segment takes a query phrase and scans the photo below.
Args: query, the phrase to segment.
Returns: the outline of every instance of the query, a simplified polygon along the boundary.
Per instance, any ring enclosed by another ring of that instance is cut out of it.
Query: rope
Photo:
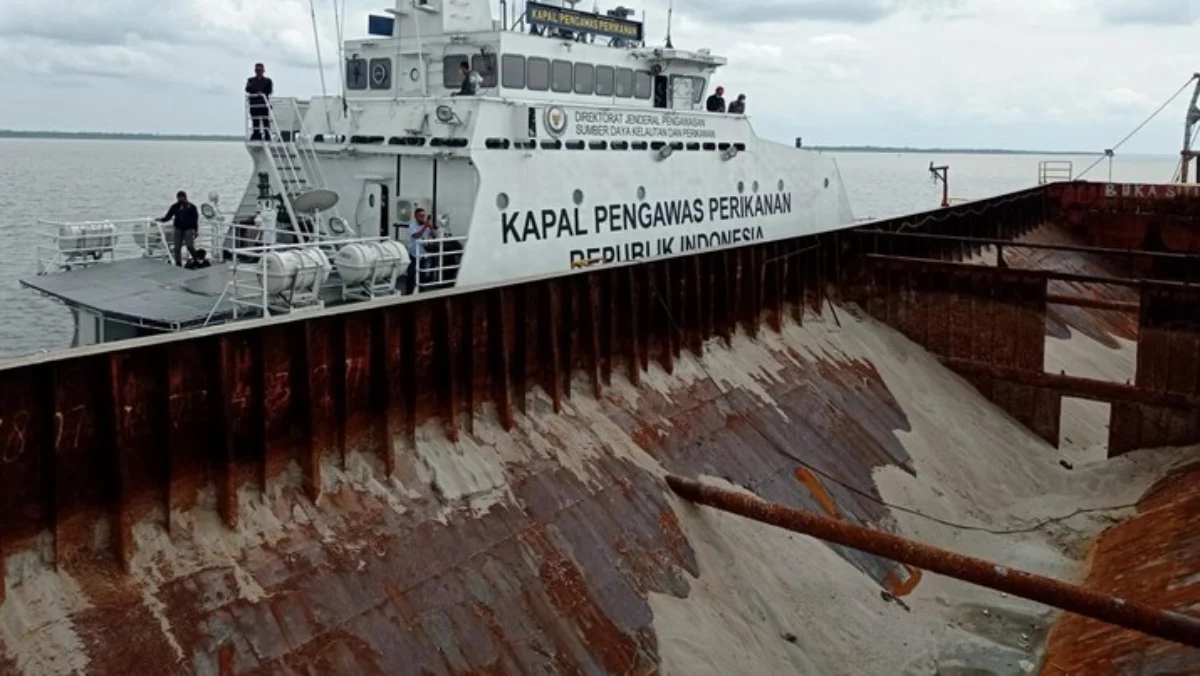
[[[1132,131],[1110,149],[1114,152],[1139,132],[1175,100],[1184,91],[1189,87],[1196,78],[1194,74],[1165,102],[1146,119]],[[1091,165],[1075,177],[1080,179],[1098,165],[1105,159],[1109,157],[1108,150]]]
[[[315,0],[309,0],[312,27],[321,85],[322,97],[327,98],[327,91],[323,61],[321,53],[318,24],[315,7]],[[326,105],[325,113],[327,124],[327,128],[332,131],[333,127],[328,108]]]
[[[340,9],[338,0],[332,0],[335,30],[337,38],[337,48],[339,67],[338,65],[339,81],[342,97],[344,100],[347,94],[345,75],[344,42],[344,24],[345,0],[341,1]],[[395,63],[399,63],[398,57]]]

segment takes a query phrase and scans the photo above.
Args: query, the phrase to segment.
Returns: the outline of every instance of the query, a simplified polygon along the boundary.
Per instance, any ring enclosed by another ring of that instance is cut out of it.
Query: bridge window
[[[363,90],[368,88],[368,65],[366,59],[358,58],[351,58],[346,60],[346,85],[349,90]]]
[[[463,77],[460,70],[460,64],[465,61],[469,61],[467,54],[452,54],[446,55],[443,59],[443,77],[444,87],[451,89],[458,89],[462,86]]]
[[[505,54],[502,58],[502,76],[503,86],[507,88],[522,89],[526,87],[526,70],[525,57],[521,55]]]
[[[555,60],[553,63],[552,80],[552,91],[560,93],[568,93],[572,91],[572,80],[573,68],[571,62],[562,60]]]
[[[706,78],[698,76],[692,76],[693,86],[693,93],[694,103],[699,104],[703,100],[706,87]]]
[[[615,96],[622,98],[629,98],[633,95],[634,85],[634,79],[633,70],[626,68],[618,68],[615,77]]]
[[[638,99],[650,99],[652,96],[652,79],[651,74],[647,71],[639,71],[634,72],[634,85],[633,89],[634,97]]]
[[[482,77],[482,87],[487,88],[493,88],[497,86],[497,79],[496,59],[495,54],[476,54],[471,57],[471,68]]]
[[[538,91],[545,91],[549,89],[550,81],[550,64],[547,59],[538,57],[529,57],[527,60],[527,85],[528,89]]]
[[[595,81],[595,73],[593,64],[583,63],[574,63],[574,90],[576,94],[582,94],[589,95],[593,93]]]
[[[610,66],[596,66],[595,73],[595,94],[601,96],[613,96],[614,92],[614,69]]]

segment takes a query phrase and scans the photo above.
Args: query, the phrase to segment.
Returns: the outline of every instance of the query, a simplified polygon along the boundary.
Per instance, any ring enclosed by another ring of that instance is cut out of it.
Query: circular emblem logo
[[[551,106],[546,110],[545,117],[545,125],[548,131],[552,136],[557,137],[561,136],[566,130],[568,122],[568,118],[566,113],[560,106]]]
[[[390,74],[387,65],[384,63],[376,63],[371,68],[370,72],[372,83],[377,87],[381,87],[385,85],[389,79]]]

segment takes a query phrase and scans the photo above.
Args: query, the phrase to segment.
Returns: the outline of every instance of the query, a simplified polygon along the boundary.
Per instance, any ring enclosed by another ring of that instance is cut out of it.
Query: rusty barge
[[[773,501],[950,547],[983,548],[997,558],[1036,548],[1041,571],[1076,576],[1089,590],[1192,616],[1200,605],[1200,547],[1195,543],[1200,421],[1200,186],[1068,182],[818,235],[471,292],[359,304],[317,316],[293,315],[16,361],[0,372],[0,673],[395,674],[720,673],[735,664],[746,673],[891,673],[971,667],[978,673],[1102,674],[1196,673],[1200,651],[1125,629],[971,592],[885,558],[746,528],[673,497],[663,476],[713,477]],[[1068,436],[1091,433],[1103,448],[1067,457]],[[1077,515],[1043,496],[1049,486],[1078,492]]]

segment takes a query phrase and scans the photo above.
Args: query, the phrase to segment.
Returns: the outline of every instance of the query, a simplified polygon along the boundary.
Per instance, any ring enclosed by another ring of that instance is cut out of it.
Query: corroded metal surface
[[[1139,448],[1200,442],[1200,407],[1195,396],[1200,385],[1200,315],[1196,314],[1200,268],[1200,229],[1193,220],[1200,211],[1200,192],[1185,187],[1059,184],[937,214],[918,215],[881,223],[853,234],[847,256],[858,264],[842,273],[846,292],[870,312],[940,357],[1008,413],[1057,446],[1062,396],[1100,400],[1112,404],[1108,449],[1113,456]],[[1135,381],[1123,386],[1043,372],[1044,334],[1064,336],[1067,324],[1114,348],[1116,336],[1139,343]],[[992,248],[994,261],[983,254]]]
[[[1167,478],[1154,487],[1140,503],[1137,515],[1103,534],[1091,554],[1091,571],[1085,583],[1088,588],[1112,595],[1138,599],[1156,606],[1195,616],[1200,606],[1200,534],[1195,525],[1200,510],[1200,466]],[[1200,664],[1200,650],[1188,648],[1078,616],[1063,615],[1051,633],[1043,675],[1052,676],[1062,674],[1096,676],[1123,674],[1194,674]]]
[[[898,240],[836,233],[461,294],[346,308],[318,317],[304,315],[62,355],[0,369],[0,557],[32,552],[72,585],[70,619],[82,642],[61,655],[82,655],[94,673],[130,672],[152,664],[165,671],[212,673],[445,673],[650,673],[658,664],[647,594],[685,595],[696,561],[654,474],[611,447],[604,431],[573,423],[572,409],[590,405],[671,473],[721,475],[776,502],[836,511],[849,521],[878,523],[887,519],[870,477],[888,464],[913,471],[895,433],[908,425],[871,363],[777,353],[780,372],[757,393],[675,371],[684,350],[699,354],[706,338],[769,330],[840,293],[899,326],[943,358],[1002,370],[970,376],[985,394],[1048,438],[1056,435],[1058,397],[1077,382],[1023,381],[1040,373],[1050,272],[954,265],[978,255],[970,242]],[[1122,434],[1135,445],[1159,438],[1188,439],[1194,430],[1187,372],[1193,325],[1168,321],[1180,293],[1149,299],[1139,294],[1140,331],[1159,331],[1170,378],[1148,361],[1146,379],[1103,395],[1138,406],[1143,420]],[[1063,200],[1047,188],[869,226],[886,230],[926,227],[947,236],[1012,239],[1033,232]],[[920,572],[848,549],[838,552],[897,596],[920,582]],[[462,476],[448,474],[427,456],[473,448],[521,457],[510,466],[479,465]],[[505,474],[510,499],[459,513],[445,505],[470,500],[497,474]],[[584,468],[567,466],[552,450],[568,446],[603,449]],[[30,666],[19,644],[0,645],[0,673]],[[635,404],[613,395],[616,372],[641,389]],[[856,488],[797,477],[804,465]],[[672,376],[669,383],[646,383],[652,361]],[[51,640],[58,626],[51,617],[28,638]],[[0,580],[0,592],[22,597],[30,591]],[[534,429],[527,412],[561,421]],[[1186,230],[1172,224],[1165,241],[1184,241]],[[215,547],[234,553],[214,560],[197,554]]]

